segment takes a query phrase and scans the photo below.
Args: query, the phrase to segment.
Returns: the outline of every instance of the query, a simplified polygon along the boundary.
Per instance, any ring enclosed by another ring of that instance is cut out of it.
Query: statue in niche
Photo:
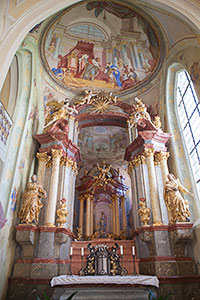
[[[59,209],[57,209],[56,213],[58,217],[57,220],[58,227],[64,227],[65,222],[66,224],[66,219],[68,215],[68,213],[66,209],[66,199],[64,198],[60,200],[60,205]]]
[[[106,236],[106,231],[105,233],[106,227],[106,217],[104,213],[105,212],[101,212],[101,217],[99,221],[99,237],[101,238],[105,238]]]
[[[38,182],[37,184],[37,177],[36,175],[32,175],[31,180],[28,184],[26,189],[23,194],[23,200],[21,209],[19,213],[20,222],[22,223],[29,224],[38,224],[40,211],[43,206],[43,205],[40,200],[40,198],[46,198],[46,192],[43,188]]]
[[[168,174],[167,176],[167,180],[164,187],[164,199],[169,212],[171,213],[172,218],[171,222],[174,224],[177,222],[184,222],[189,221],[189,215],[190,217],[189,208],[189,202],[182,197],[181,192],[185,193],[193,197],[193,194],[180,184],[179,179],[175,178],[176,177],[172,174]]]

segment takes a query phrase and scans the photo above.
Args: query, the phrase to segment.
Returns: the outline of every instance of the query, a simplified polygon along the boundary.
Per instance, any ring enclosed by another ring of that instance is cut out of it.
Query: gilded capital
[[[146,162],[146,157],[143,155],[138,155],[137,157],[133,157],[135,158],[131,161],[130,162],[128,168],[129,173],[134,167],[137,167],[141,165],[141,164],[145,164]]]
[[[61,165],[63,165],[69,168],[71,168],[75,175],[79,174],[78,173],[78,170],[77,163],[71,159],[67,157],[65,157],[61,159]]]
[[[111,198],[112,202],[113,202],[117,201],[118,197],[117,194],[112,194]]]
[[[123,203],[125,200],[125,196],[121,196],[120,198]]]
[[[50,159],[51,157],[47,155],[47,152],[43,152],[41,153],[37,153],[36,155],[40,163],[40,161],[42,161],[47,163]]]
[[[79,200],[80,202],[85,200],[85,195],[81,195],[80,197],[79,195]]]
[[[155,155],[155,159],[160,162],[163,160],[167,160],[168,159],[170,155],[169,152],[161,152],[163,151],[160,152]]]
[[[145,148],[144,153],[143,151],[143,155],[147,158],[151,156],[154,156],[155,150],[152,148]]]
[[[59,149],[59,150],[52,149],[51,151],[52,155],[52,159],[56,159],[57,158],[61,159],[61,158],[63,155],[62,150]]]

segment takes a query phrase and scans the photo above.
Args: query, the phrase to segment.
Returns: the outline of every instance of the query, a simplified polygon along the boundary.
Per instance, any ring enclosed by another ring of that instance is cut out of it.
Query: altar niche
[[[126,197],[126,191],[130,188],[124,184],[124,178],[120,173],[119,169],[115,170],[111,165],[104,161],[100,165],[98,164],[90,170],[85,169],[84,174],[80,179],[81,183],[77,188],[79,195],[79,217],[77,229],[77,240],[90,240],[95,238],[126,239],[127,235],[127,216]]]

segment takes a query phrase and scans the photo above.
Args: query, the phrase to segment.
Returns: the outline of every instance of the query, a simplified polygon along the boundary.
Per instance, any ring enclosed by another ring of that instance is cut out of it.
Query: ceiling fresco
[[[114,126],[95,126],[93,127],[81,128],[79,135],[79,144],[82,160],[84,160],[92,162],[92,161],[96,162],[100,160],[110,160],[108,161],[116,160],[124,160],[124,156],[127,143],[127,134],[125,129],[120,127]]]
[[[157,68],[160,58],[160,48],[158,39],[155,30],[149,22],[140,14],[132,8],[112,2],[96,1],[78,5],[65,12],[52,23],[49,26],[43,39],[43,49],[42,56],[43,62],[51,78],[63,87],[72,91],[82,91],[87,89],[120,92],[128,90],[132,91],[136,87],[150,78],[151,78]]]

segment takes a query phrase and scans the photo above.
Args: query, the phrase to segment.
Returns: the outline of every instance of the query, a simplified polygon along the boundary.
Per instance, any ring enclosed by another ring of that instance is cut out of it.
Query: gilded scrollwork
[[[47,152],[43,152],[39,153],[39,152],[36,154],[39,161],[42,161],[46,163],[50,160],[50,156],[48,156]]]
[[[144,153],[143,151],[143,155],[147,158],[153,156],[154,156],[155,150],[152,148],[145,148]]]
[[[146,163],[146,157],[143,155],[139,155],[135,157],[134,156],[133,160],[130,161],[128,167],[128,173],[131,174],[132,169],[135,168],[136,168],[141,165]]]
[[[60,159],[62,158],[63,154],[61,149],[57,150],[58,149],[52,149],[51,152],[52,156],[52,160],[57,159],[61,160]]]
[[[78,170],[77,163],[68,157],[62,157],[60,161],[60,165],[65,166],[69,168],[71,168],[75,175],[79,174],[78,173]]]

